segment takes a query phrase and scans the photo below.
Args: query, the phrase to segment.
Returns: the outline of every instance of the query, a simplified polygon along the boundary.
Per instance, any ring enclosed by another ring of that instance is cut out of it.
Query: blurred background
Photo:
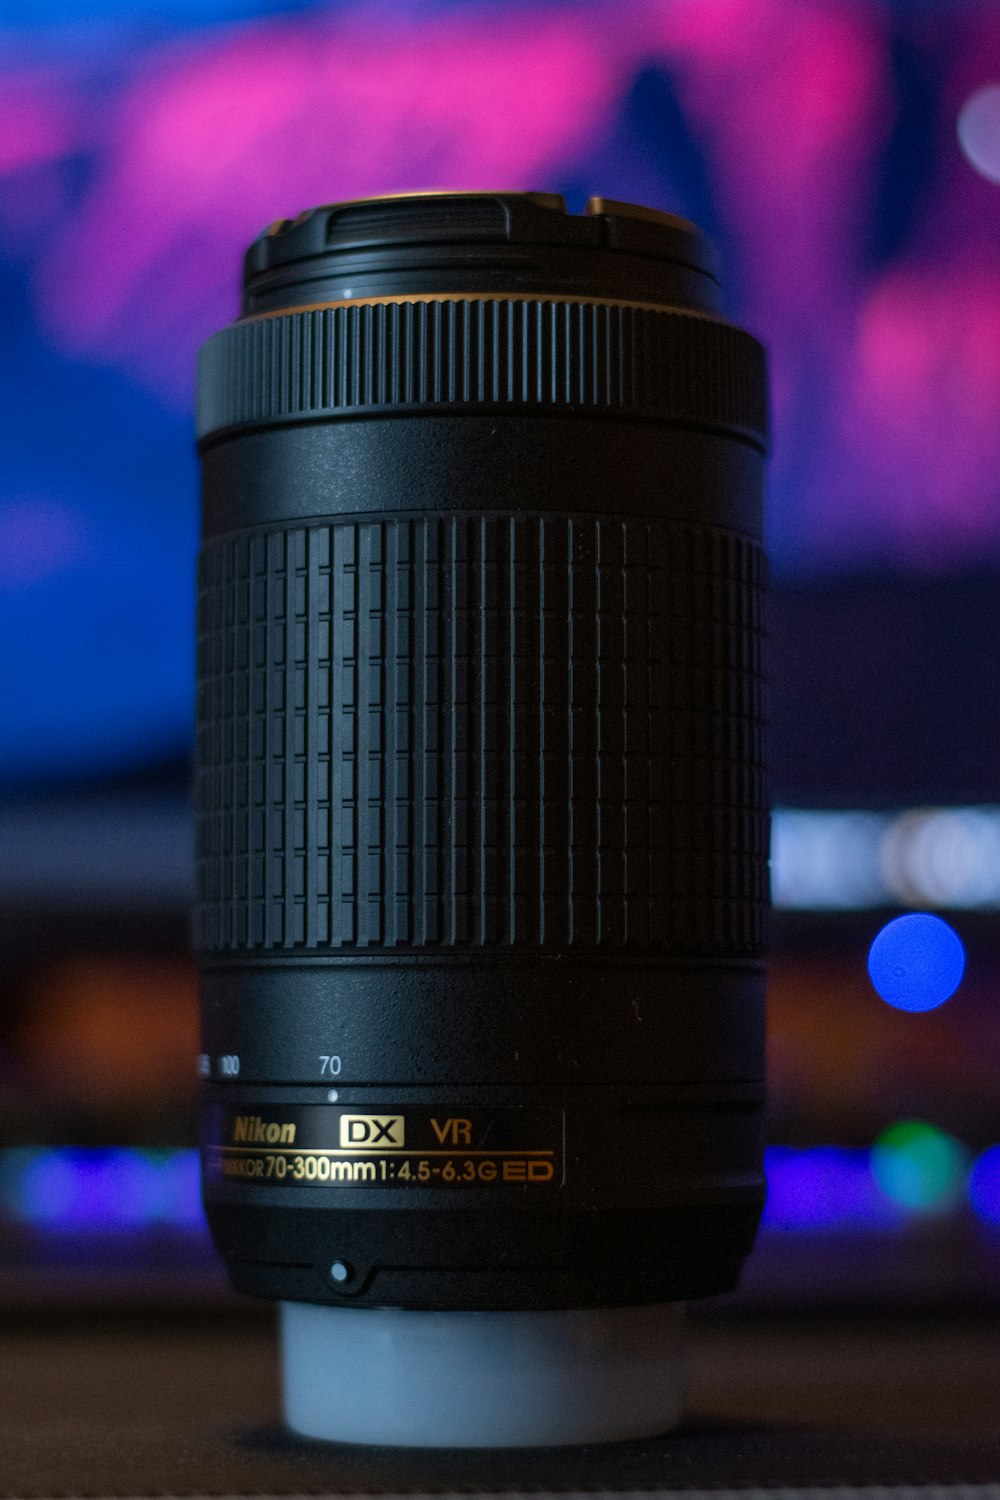
[[[739,1305],[1000,1304],[1000,15],[994,0],[385,0],[384,4],[227,0],[4,0],[0,27],[0,1301],[225,1297],[200,1218],[196,1155],[197,993],[186,941],[193,847],[189,797],[197,479],[192,432],[193,367],[198,342],[236,314],[241,251],[269,221],[325,201],[393,191],[490,187],[560,191],[574,212],[594,193],[684,213],[707,228],[721,253],[731,313],[769,346],[775,415],[770,508],[775,923],[771,1011],[771,1199]]]

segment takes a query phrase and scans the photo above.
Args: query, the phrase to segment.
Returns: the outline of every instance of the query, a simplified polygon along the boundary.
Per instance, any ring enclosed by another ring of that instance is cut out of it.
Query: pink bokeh
[[[71,78],[64,69],[31,69],[18,72],[0,72],[0,180],[25,167],[36,167],[62,157],[78,146],[81,129],[79,110],[73,97]]]
[[[881,278],[862,303],[856,325],[851,373],[838,414],[844,463],[836,530],[864,527],[869,516],[882,514],[886,497],[894,497],[893,530],[897,553],[917,562],[943,547],[943,561],[981,535],[998,535],[997,504],[1000,473],[1000,276],[959,264],[944,279],[938,269],[902,270]]]
[[[109,119],[112,142],[96,182],[38,269],[38,299],[53,337],[81,356],[120,362],[171,400],[188,399],[195,345],[234,313],[241,251],[266,223],[316,203],[389,191],[480,185],[535,187],[600,129],[621,86],[621,62],[572,14],[454,15],[422,23],[378,21],[361,8],[352,15],[263,21],[151,56]]]
[[[887,8],[839,0],[593,0],[574,6],[455,7],[428,17],[365,5],[206,30],[135,52],[119,86],[93,82],[84,59],[71,68],[0,73],[0,227],[32,249],[38,315],[50,339],[75,360],[118,367],[175,407],[189,403],[196,344],[235,313],[241,252],[268,221],[323,201],[419,188],[548,188],[573,179],[612,131],[639,69],[660,63],[670,73],[740,272],[743,319],[770,347],[776,434],[771,486],[783,524],[818,561],[899,557],[935,565],[977,555],[1000,538],[1000,189],[977,178],[957,147],[954,121],[965,97],[1000,74],[1000,31],[990,6],[970,6],[950,25],[945,104],[926,205],[892,263],[873,271],[865,261],[866,231],[877,211],[878,164],[897,114]],[[68,207],[62,163],[83,157],[88,163]]]

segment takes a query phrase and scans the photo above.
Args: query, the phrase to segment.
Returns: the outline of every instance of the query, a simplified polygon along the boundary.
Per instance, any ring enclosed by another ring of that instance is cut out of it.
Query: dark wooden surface
[[[849,1319],[693,1320],[689,1336],[690,1420],[681,1432],[660,1440],[587,1449],[476,1453],[326,1447],[292,1440],[278,1426],[275,1341],[269,1317],[209,1311],[172,1315],[9,1315],[0,1333],[0,1496],[298,1495],[344,1492],[605,1491],[1000,1481],[1000,1323],[995,1318]]]

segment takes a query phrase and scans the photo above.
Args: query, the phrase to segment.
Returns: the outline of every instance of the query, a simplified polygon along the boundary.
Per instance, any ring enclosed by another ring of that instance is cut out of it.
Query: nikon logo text
[[[367,1149],[375,1148],[388,1149],[402,1149],[405,1141],[405,1130],[404,1117],[345,1114],[340,1117],[340,1148]]]
[[[237,1143],[245,1142],[255,1144],[294,1144],[296,1137],[296,1125],[291,1123],[265,1122],[258,1116],[236,1116],[233,1128],[233,1140]]]

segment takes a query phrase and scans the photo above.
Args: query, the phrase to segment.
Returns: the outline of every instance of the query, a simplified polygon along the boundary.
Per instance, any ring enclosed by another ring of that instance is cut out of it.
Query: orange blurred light
[[[114,956],[79,958],[47,971],[30,994],[28,1019],[20,1029],[18,1047],[26,1073],[44,1090],[58,1095],[64,1103],[88,1108],[153,1110],[185,1103],[195,1088],[198,1029],[196,977],[193,965],[185,961]]]

